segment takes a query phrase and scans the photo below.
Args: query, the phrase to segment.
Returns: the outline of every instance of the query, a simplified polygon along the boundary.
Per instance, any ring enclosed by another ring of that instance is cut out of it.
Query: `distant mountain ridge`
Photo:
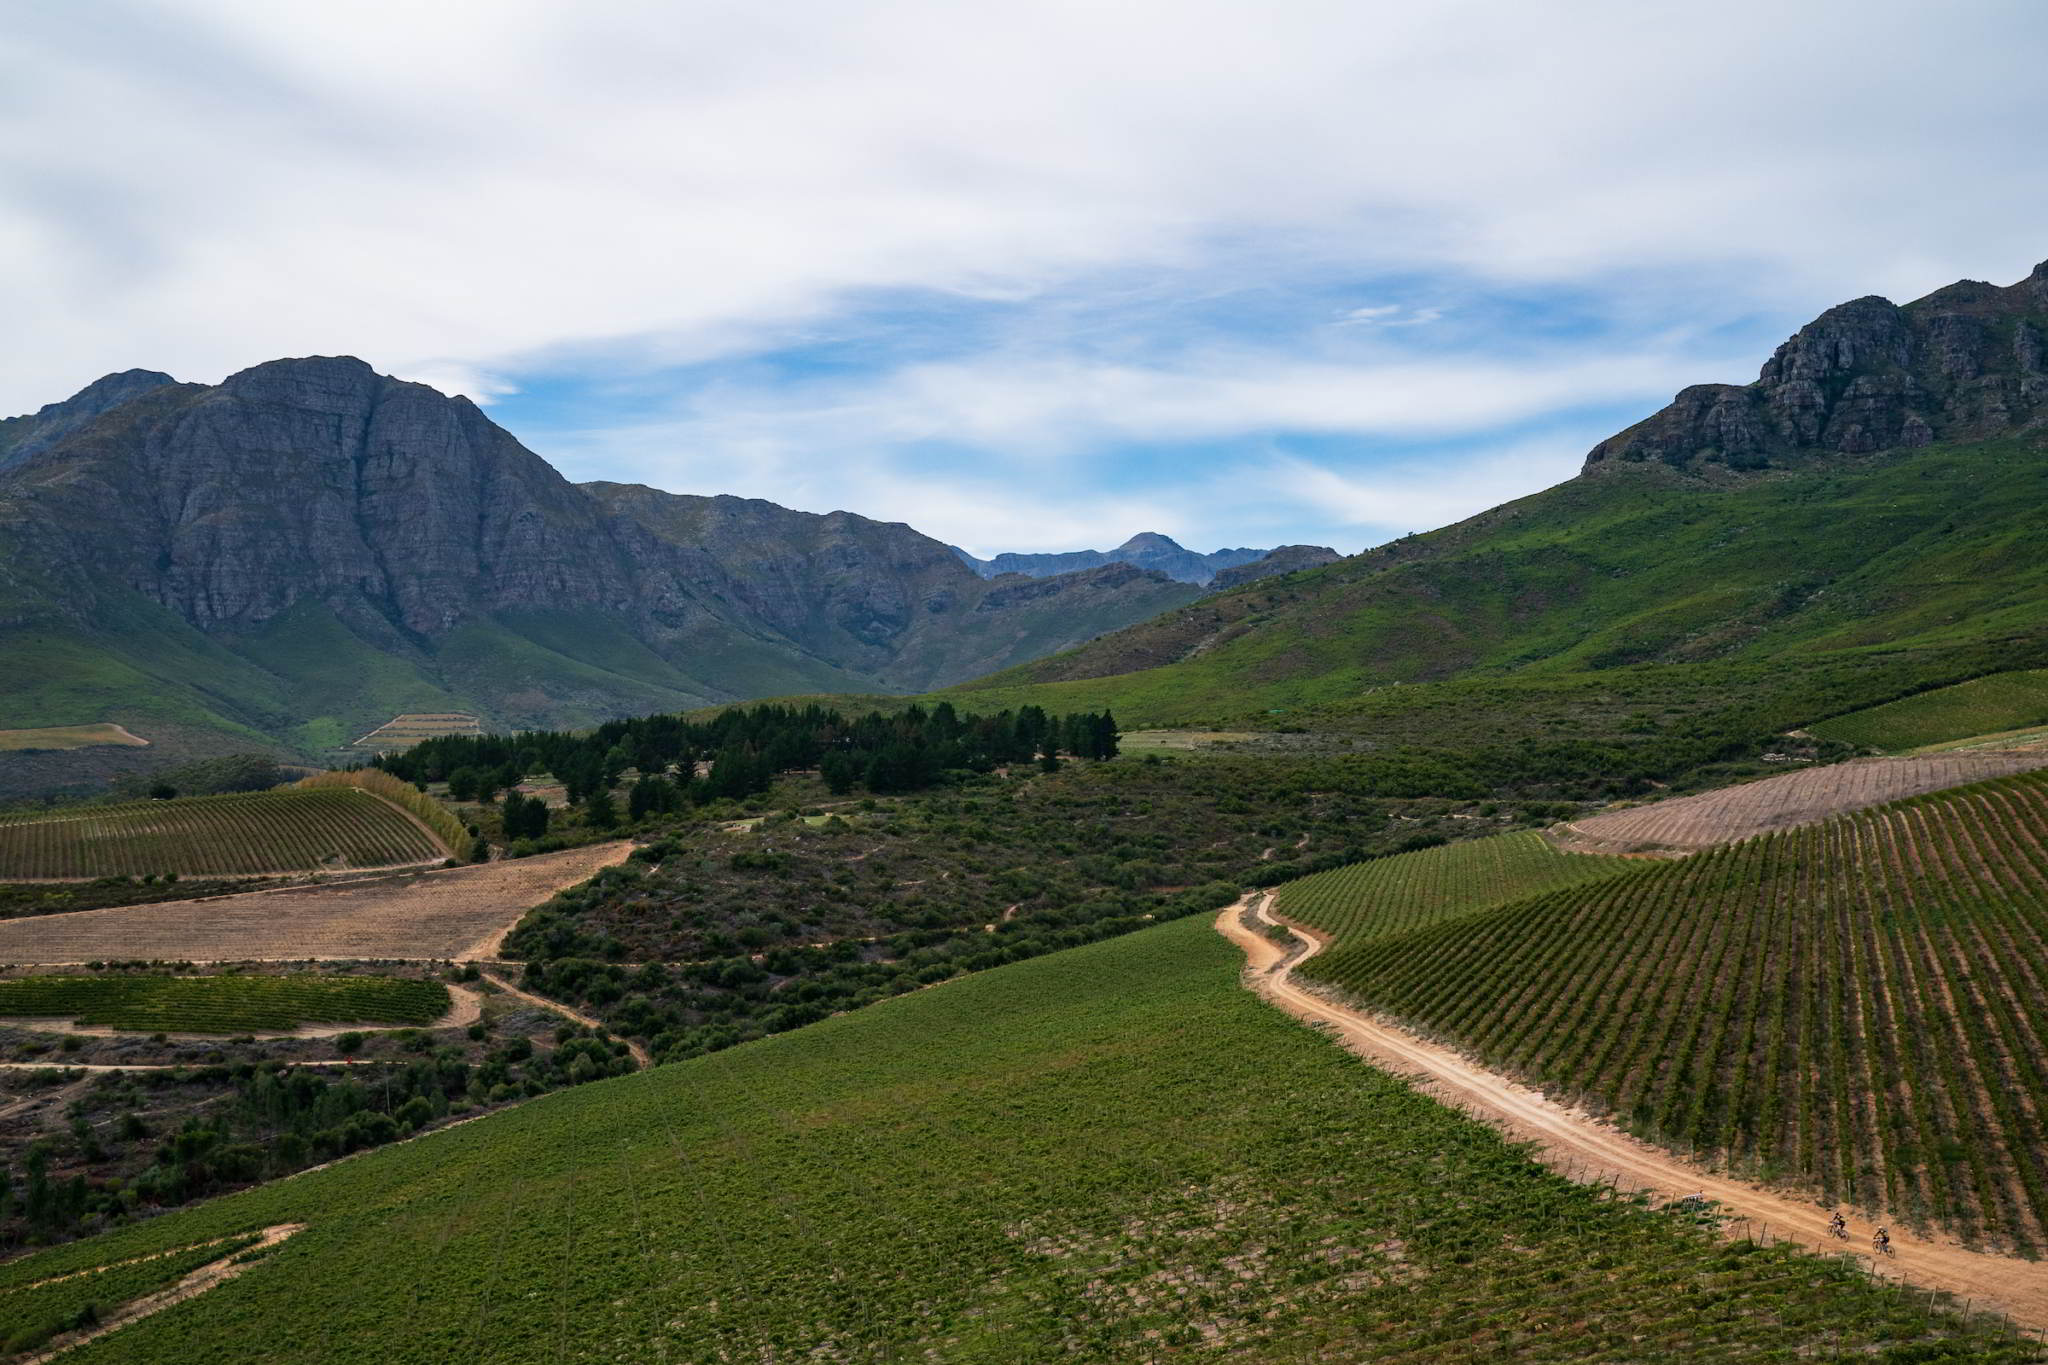
[[[919,691],[1021,662],[1194,599],[1199,589],[1126,564],[1039,580],[980,577],[941,543],[904,526],[844,513],[808,514],[745,498],[687,496],[621,484],[573,485],[465,399],[380,375],[355,358],[316,357],[259,364],[214,386],[181,383],[151,370],[112,375],[0,432],[0,729],[123,718],[139,733],[278,739],[315,753],[401,711],[470,711],[494,725],[567,725],[772,693]]]
[[[1268,555],[1267,549],[1227,548],[1204,554],[1188,550],[1163,534],[1143,531],[1111,551],[1086,550],[1048,553],[1003,553],[985,561],[953,546],[955,553],[981,576],[991,578],[1010,572],[1042,577],[1113,564],[1125,564],[1161,572],[1180,582],[1208,584],[1219,571],[1253,563]]]

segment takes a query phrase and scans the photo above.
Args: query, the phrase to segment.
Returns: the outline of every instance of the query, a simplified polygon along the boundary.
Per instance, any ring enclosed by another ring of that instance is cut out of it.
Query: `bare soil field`
[[[1824,818],[1946,788],[2048,767],[2048,749],[1949,753],[1910,757],[1859,759],[1667,801],[1584,817],[1555,831],[1559,845],[1575,851],[1604,853],[1689,852],[1818,821]]]
[[[47,965],[135,959],[204,962],[252,960],[439,960],[495,957],[503,937],[527,910],[627,857],[631,843],[618,841],[523,859],[332,886],[300,886],[196,900],[161,902],[0,922],[0,963]]]
[[[375,751],[383,751],[406,748],[423,740],[451,734],[481,734],[482,726],[478,717],[464,713],[409,713],[398,715],[351,743],[351,748]]]

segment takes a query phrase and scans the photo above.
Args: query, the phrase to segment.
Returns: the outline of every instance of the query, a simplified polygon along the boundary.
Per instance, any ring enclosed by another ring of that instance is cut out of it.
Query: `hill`
[[[1424,914],[1399,897],[1319,894],[1313,881],[1282,893],[1282,907],[1338,940],[1301,970],[1423,1033],[1616,1119],[1651,1140],[1911,1222],[1943,1226],[1978,1244],[2034,1251],[2048,1245],[2048,1160],[2034,1118],[2048,1097],[2037,1041],[2047,1024],[2035,975],[2048,936],[2048,852],[2035,835],[2048,819],[2048,774],[2030,773],[1922,796],[1667,861],[1641,860],[1608,875],[1501,903],[1482,891]],[[1485,840],[1439,855],[1447,866],[1487,858]],[[1399,858],[1374,871],[1377,884],[1398,883]]]
[[[2035,1347],[1788,1247],[1728,1246],[1680,1214],[1656,1212],[1542,1171],[1503,1142],[1265,1008],[1236,984],[1240,958],[1198,918],[911,995],[780,1039],[546,1097],[518,1109],[31,1258],[0,1270],[0,1297],[53,1275],[286,1224],[305,1227],[230,1283],[78,1350],[78,1362],[214,1360],[352,1361],[890,1358],[1123,1361],[1199,1353],[1252,1361],[1373,1357],[1404,1360],[1739,1361],[1843,1351],[1885,1359],[2031,1360]]]
[[[1125,564],[1043,579],[981,578],[945,546],[906,527],[840,512],[820,517],[738,497],[689,497],[618,484],[572,485],[466,400],[379,375],[352,358],[309,358],[261,364],[209,387],[131,371],[0,428],[0,624],[0,711],[13,729],[115,722],[152,741],[152,750],[90,750],[93,773],[264,740],[312,754],[343,745],[402,713],[475,714],[491,726],[568,725],[771,693],[918,691],[1012,664],[1193,599],[1198,589]]]
[[[1192,552],[1165,535],[1144,531],[1110,551],[1085,550],[1049,553],[1003,553],[984,561],[955,548],[955,553],[984,578],[1015,572],[1036,578],[1117,563],[1158,571],[1178,581],[1206,585],[1222,571],[1260,562],[1275,552],[1248,548],[1227,548],[1208,553]]]
[[[2037,513],[2047,496],[2048,263],[2027,280],[2005,289],[1965,281],[1903,307],[1870,298],[1828,312],[1781,347],[1752,386],[1697,385],[1662,412],[1595,448],[1578,478],[1455,525],[1322,566],[1225,591],[1078,648],[951,690],[960,703],[1112,708],[1131,724],[1224,723],[1278,710],[1342,723],[1377,690],[1463,678],[1516,679],[1557,686],[1641,666],[1727,665],[1766,660],[1789,681],[1852,660],[1896,670],[1897,690],[1787,717],[1788,726],[1969,676],[1949,670],[1956,653],[1983,647],[1978,673],[2041,662],[2039,621],[2048,602],[2048,536]]]

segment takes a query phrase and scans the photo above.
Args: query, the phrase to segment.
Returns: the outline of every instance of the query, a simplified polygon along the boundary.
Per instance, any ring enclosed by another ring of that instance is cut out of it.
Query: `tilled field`
[[[622,841],[487,865],[329,886],[298,887],[197,900],[155,903],[0,922],[0,960],[20,964],[62,964],[106,960],[228,961],[233,960],[428,960],[491,956],[498,938],[529,909],[627,856],[631,844]]]
[[[1622,852],[1649,849],[1692,851],[1810,823],[1831,816],[1969,783],[2048,767],[2048,750],[1943,754],[1921,757],[1861,759],[1640,807],[1583,818],[1566,827],[1571,842],[1594,852]]]

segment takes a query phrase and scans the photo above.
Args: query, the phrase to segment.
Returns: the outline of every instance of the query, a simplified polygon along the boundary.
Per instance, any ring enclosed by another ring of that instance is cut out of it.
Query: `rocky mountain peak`
[[[1668,407],[1598,446],[1588,455],[1587,468],[1656,462],[1696,472],[1754,470],[1810,464],[1833,455],[1860,455],[1951,440],[2040,431],[2048,422],[2048,262],[2026,279],[2006,288],[1979,281],[1961,280],[1903,306],[1873,295],[1830,308],[1780,346],[1750,385],[1707,384],[1688,387]]]
[[[23,461],[111,411],[144,394],[178,383],[172,376],[152,370],[132,369],[103,376],[67,399],[46,405],[33,414],[0,421],[0,467]]]

